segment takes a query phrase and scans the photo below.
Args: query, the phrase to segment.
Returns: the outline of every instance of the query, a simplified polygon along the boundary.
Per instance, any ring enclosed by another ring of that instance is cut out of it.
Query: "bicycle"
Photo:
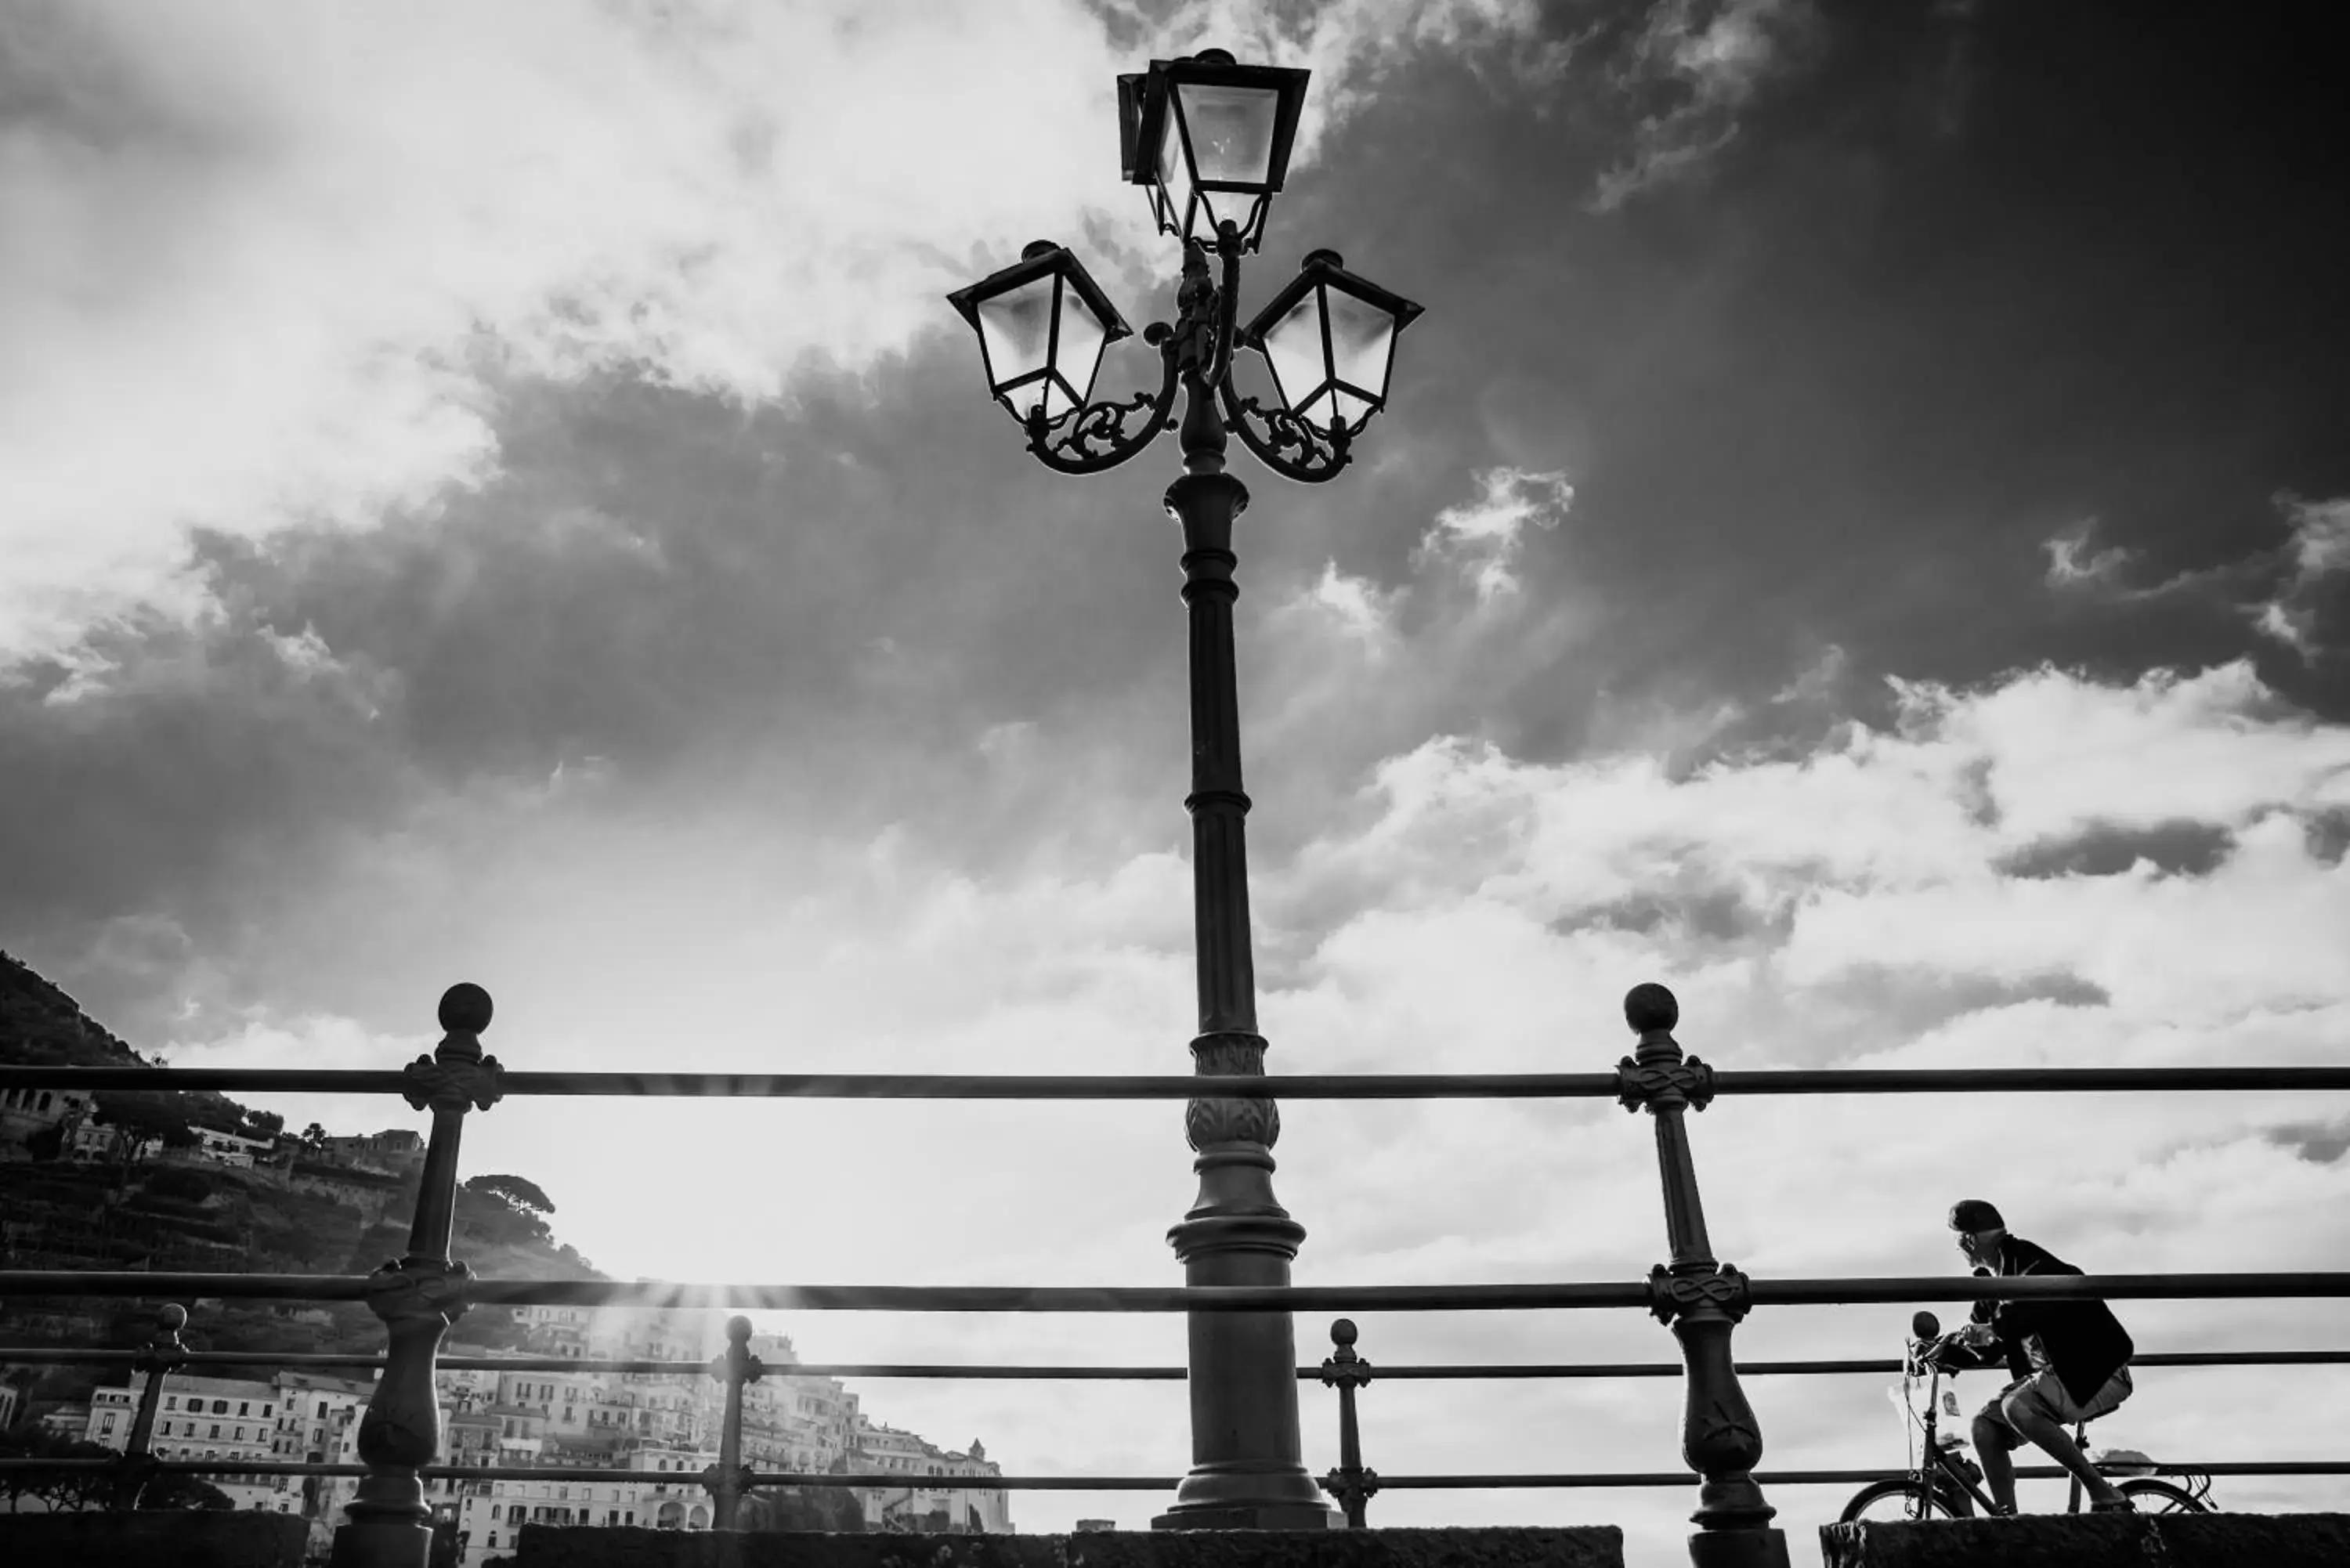
[[[2001,1511],[1981,1486],[1984,1473],[1965,1450],[1964,1438],[1938,1430],[1940,1415],[1960,1416],[1956,1396],[1940,1386],[1946,1372],[1955,1380],[1971,1349],[1940,1335],[1939,1320],[1929,1311],[1914,1314],[1898,1395],[1910,1427],[1923,1433],[1922,1459],[1914,1451],[1909,1471],[1866,1485],[1846,1504],[1838,1521],[1996,1516]],[[2187,1487],[2141,1474],[2116,1480],[2117,1488],[2141,1513],[2213,1511],[2209,1476],[2186,1474]],[[2081,1511],[2083,1486],[2072,1477],[2066,1512]],[[1919,1417],[1914,1391],[1921,1379],[1927,1387],[1924,1415]],[[2073,1435],[2076,1448],[2085,1444],[2086,1421],[2075,1423]],[[2099,1470],[2120,1473],[2098,1459]]]

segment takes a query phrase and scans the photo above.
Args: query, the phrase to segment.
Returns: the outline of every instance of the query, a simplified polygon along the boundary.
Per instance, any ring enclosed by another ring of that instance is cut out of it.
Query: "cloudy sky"
[[[1137,325],[1170,314],[1176,256],[1118,176],[1114,74],[1204,46],[1315,70],[1296,164],[1243,288],[1246,315],[1316,245],[1427,306],[1352,472],[1305,489],[1251,467],[1237,607],[1263,1018],[1273,1071],[1601,1071],[1626,1048],[1619,998],[1649,978],[1680,993],[1684,1044],[1723,1067],[2339,1062],[2350,1031],[2350,445],[2344,442],[2343,102],[2294,75],[2309,44],[2260,5],[2199,20],[2131,5],[1730,0],[651,4],[205,5],[0,1],[0,939],[135,1044],[182,1063],[390,1066],[428,1044],[440,990],[475,979],[498,999],[489,1044],[511,1067],[1183,1072],[1192,1023],[1184,646],[1169,443],[1108,477],[1058,478],[1024,454],[944,295],[1048,236],[1075,245]],[[466,1164],[539,1179],[564,1235],[615,1276],[848,1282],[1177,1283],[1164,1233],[1194,1192],[1176,1105],[631,1104],[513,1100],[471,1125]],[[2326,1097],[1724,1100],[1691,1127],[1719,1251],[1757,1275],[1955,1273],[1943,1207],[1980,1194],[2061,1255],[2101,1272],[2350,1266],[2350,1107]],[[1275,1186],[1307,1231],[1301,1284],[1636,1278],[1665,1251],[1648,1131],[1605,1103],[1291,1104]],[[1677,1397],[1662,1383],[1386,1384],[1364,1396],[1367,1459],[1387,1473],[1676,1467]],[[1179,1473],[1189,1448],[1179,1386],[873,1385],[869,1408],[1025,1473]],[[786,1323],[810,1358],[1180,1361],[1180,1321],[802,1315]],[[2149,1373],[2112,1438],[2178,1458],[2338,1457],[2338,1433],[2287,1373]],[[1619,1314],[1358,1315],[1372,1360],[1666,1358],[1652,1321]],[[1875,1378],[1754,1381],[1771,1466],[1898,1463],[1902,1438]],[[1388,1492],[1379,1522],[1620,1521],[1638,1563],[1674,1562],[1690,1494]],[[2338,1303],[2126,1305],[2143,1349],[2350,1345]],[[1887,1355],[1906,1312],[1783,1309],[1747,1320],[1747,1355]],[[1023,1528],[1148,1519],[1159,1496],[1024,1495]],[[411,1122],[404,1106],[322,1098],[279,1106],[345,1131]],[[2230,1480],[2236,1507],[2315,1507],[2324,1483]],[[1800,1562],[1838,1492],[1780,1490]],[[1329,1396],[1306,1391],[1308,1467],[1336,1462]],[[1147,349],[1113,349],[1104,395],[1156,380]]]

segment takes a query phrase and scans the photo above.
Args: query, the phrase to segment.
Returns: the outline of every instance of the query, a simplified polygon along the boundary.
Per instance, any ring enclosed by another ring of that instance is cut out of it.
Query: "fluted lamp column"
[[[1105,348],[1131,331],[1074,254],[1048,240],[1029,244],[1017,262],[947,297],[978,334],[989,390],[1024,428],[1031,454],[1058,473],[1101,473],[1139,455],[1170,427],[1179,430],[1183,471],[1164,493],[1164,509],[1181,527],[1192,762],[1185,805],[1192,828],[1199,1026],[1190,1047],[1198,1075],[1263,1076],[1266,1046],[1255,1012],[1234,642],[1235,527],[1250,493],[1225,467],[1232,434],[1272,472],[1300,483],[1324,483],[1347,467],[1354,440],[1385,405],[1394,339],[1421,307],[1345,270],[1335,252],[1316,251],[1253,322],[1236,325],[1240,259],[1259,247],[1273,195],[1281,189],[1309,74],[1301,69],[1241,65],[1223,50],[1205,49],[1118,78],[1125,178],[1143,189],[1159,228],[1183,245],[1177,320],[1142,334],[1159,357],[1159,386],[1121,401],[1094,401],[1090,390]],[[1192,1465],[1155,1528],[1317,1529],[1341,1522],[1302,1463],[1293,1320],[1288,1312],[1193,1313],[1188,1320]],[[1277,1202],[1271,1181],[1280,1118],[1272,1099],[1214,1097],[1189,1101],[1184,1124],[1200,1184],[1197,1200],[1168,1235],[1191,1286],[1285,1287],[1305,1231]],[[1236,389],[1232,372],[1239,348],[1262,355],[1284,405],[1267,408]]]

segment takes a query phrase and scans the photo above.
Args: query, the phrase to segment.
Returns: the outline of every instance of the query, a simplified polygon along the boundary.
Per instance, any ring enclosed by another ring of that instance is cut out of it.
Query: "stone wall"
[[[298,1517],[254,1511],[155,1511],[132,1512],[68,1512],[36,1514],[0,1514],[0,1562],[15,1568],[302,1568],[307,1524]]]
[[[572,1528],[525,1524],[514,1562],[517,1568],[1623,1568],[1621,1531],[1613,1526],[1520,1528],[1292,1531],[1090,1532],[1070,1535],[970,1535],[684,1532],[621,1528]]]
[[[1820,1528],[1825,1568],[2342,1568],[2350,1563],[2350,1513],[2264,1515],[2212,1513],[2154,1515],[2028,1515],[2012,1518],[1831,1524]]]

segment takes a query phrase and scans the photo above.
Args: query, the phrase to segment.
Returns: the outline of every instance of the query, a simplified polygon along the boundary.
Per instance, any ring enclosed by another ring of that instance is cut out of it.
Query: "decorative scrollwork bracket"
[[[1063,473],[1089,474],[1117,467],[1148,448],[1169,426],[1179,382],[1177,335],[1165,323],[1153,323],[1144,333],[1145,341],[1159,348],[1163,361],[1163,383],[1156,394],[1141,391],[1124,402],[1095,402],[1053,421],[1046,421],[1040,405],[1026,421],[1029,451],[1047,467]],[[1139,417],[1140,427],[1128,431],[1128,423]]]
[[[1228,378],[1219,388],[1227,425],[1262,462],[1277,473],[1300,483],[1315,483],[1329,481],[1347,467],[1351,458],[1351,441],[1343,430],[1324,433],[1286,408],[1264,409],[1254,396],[1240,397]]]

